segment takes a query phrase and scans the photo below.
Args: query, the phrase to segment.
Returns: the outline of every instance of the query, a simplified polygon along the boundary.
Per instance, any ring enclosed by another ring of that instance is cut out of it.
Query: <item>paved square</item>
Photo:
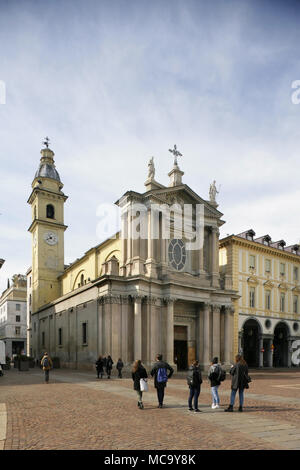
[[[117,379],[115,375],[111,380],[104,379],[98,380],[95,373],[62,369],[51,370],[49,385],[43,382],[43,373],[38,367],[27,372],[10,369],[0,380],[0,448],[5,450],[42,449],[64,449],[111,450],[132,449],[169,450],[240,449],[245,450],[300,449],[300,370],[282,371],[251,371],[252,383],[245,396],[245,411],[241,413],[237,412],[237,400],[234,413],[223,413],[228,404],[230,392],[230,379],[226,380],[220,387],[221,407],[218,411],[211,409],[211,398],[209,385],[206,379],[202,385],[199,406],[203,413],[189,412],[187,405],[188,389],[186,384],[185,375],[177,375],[169,381],[166,391],[164,409],[158,409],[156,394],[152,380],[148,392],[144,394],[144,410],[138,409],[136,396],[131,378]]]

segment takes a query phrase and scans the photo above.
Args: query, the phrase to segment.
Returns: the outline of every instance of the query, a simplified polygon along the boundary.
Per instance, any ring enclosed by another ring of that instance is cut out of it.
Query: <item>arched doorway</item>
[[[287,325],[283,322],[281,322],[276,325],[274,332],[274,336],[273,343],[274,347],[273,356],[273,367],[288,367],[288,353],[289,355],[288,346],[288,339],[289,333]]]
[[[259,323],[254,319],[250,319],[245,322],[243,329],[242,345],[244,357],[249,367],[259,367],[259,356],[260,352],[259,345],[259,338],[261,330]]]

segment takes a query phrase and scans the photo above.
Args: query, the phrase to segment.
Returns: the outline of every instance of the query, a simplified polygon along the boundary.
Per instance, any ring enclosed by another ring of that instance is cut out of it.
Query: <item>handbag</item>
[[[147,392],[148,390],[148,384],[146,379],[141,378],[140,381],[140,390],[143,392]]]

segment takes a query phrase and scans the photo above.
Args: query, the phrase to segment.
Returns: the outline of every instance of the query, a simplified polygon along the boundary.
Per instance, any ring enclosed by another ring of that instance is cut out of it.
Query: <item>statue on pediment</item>
[[[216,204],[216,196],[219,192],[216,187],[216,181],[214,180],[212,184],[210,186],[209,192],[210,202],[214,204]]]
[[[148,179],[154,179],[155,175],[154,156],[153,158],[152,156],[148,164]]]

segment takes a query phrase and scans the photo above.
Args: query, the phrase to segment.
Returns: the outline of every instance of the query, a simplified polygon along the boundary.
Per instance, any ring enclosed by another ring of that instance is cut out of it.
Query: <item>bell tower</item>
[[[64,270],[64,232],[67,228],[64,224],[64,204],[67,197],[62,191],[63,185],[54,164],[54,153],[49,147],[49,140],[47,137],[44,142],[45,147],[40,151],[41,155],[40,164],[32,183],[32,191],[27,202],[31,205],[32,222],[28,230],[32,235],[32,313],[36,311],[42,306],[61,296],[60,282],[57,278]]]

